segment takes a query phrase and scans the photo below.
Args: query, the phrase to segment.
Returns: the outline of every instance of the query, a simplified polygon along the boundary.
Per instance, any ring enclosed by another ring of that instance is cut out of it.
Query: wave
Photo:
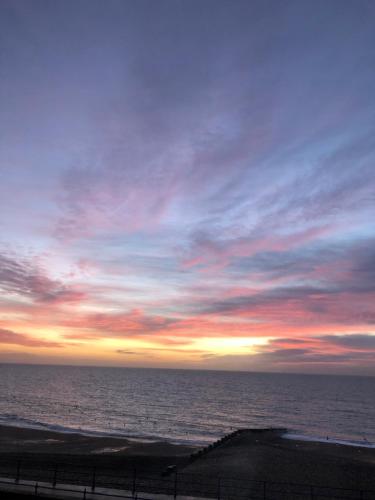
[[[315,436],[311,436],[300,434],[293,433],[288,431],[281,436],[286,439],[302,441],[317,442],[335,444],[350,446],[369,448],[375,448],[375,443],[370,443],[365,437],[362,441],[350,440],[346,440],[327,437]]]
[[[6,425],[23,428],[39,430],[44,430],[56,432],[61,433],[66,433],[70,434],[75,433],[83,435],[91,436],[106,437],[110,436],[115,437],[124,437],[124,435],[117,433],[104,432],[79,428],[69,427],[64,426],[57,424],[51,424],[18,416],[19,415],[13,414],[4,414],[0,416],[0,425]]]
[[[217,439],[217,436],[210,436],[205,439],[182,439],[176,438],[172,439],[162,435],[152,435],[119,431],[106,431],[90,429],[79,427],[71,427],[48,423],[19,416],[12,413],[0,414],[0,425],[4,425],[29,429],[55,432],[61,434],[77,434],[92,437],[107,437],[129,439],[129,440],[149,442],[166,441],[173,444],[200,446],[204,446],[211,443]],[[375,443],[370,442],[365,438],[362,440],[348,440],[326,437],[301,434],[292,431],[288,431],[282,434],[282,438],[293,440],[325,443],[368,448],[375,448]]]
[[[187,445],[205,445],[214,440],[204,441],[181,439],[171,439],[163,436],[159,436],[144,434],[135,434],[112,431],[102,431],[90,429],[86,429],[81,427],[69,427],[56,424],[52,424],[26,418],[13,414],[8,413],[0,415],[0,425],[29,429],[54,432],[62,434],[77,434],[90,437],[105,437],[120,438],[138,442],[155,442],[166,441],[172,444]]]

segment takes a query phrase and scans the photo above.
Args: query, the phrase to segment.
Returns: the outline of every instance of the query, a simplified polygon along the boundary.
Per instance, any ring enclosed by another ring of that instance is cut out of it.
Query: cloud
[[[220,366],[231,369],[270,371],[281,371],[321,373],[353,373],[374,374],[375,358],[374,340],[375,335],[366,334],[331,335],[313,336],[306,338],[291,337],[287,338],[274,338],[264,345],[258,346],[256,352],[250,354],[216,355],[206,359],[210,366]]]
[[[82,332],[82,334],[73,334],[74,338],[81,336],[80,338],[92,338],[104,336],[115,337],[119,337],[147,335],[168,331],[174,325],[179,322],[177,319],[158,316],[146,315],[140,309],[135,309],[125,313],[112,313],[114,314],[103,313],[91,314],[83,316],[76,315],[70,319],[63,320],[63,324],[72,328],[86,329],[90,332]],[[67,338],[73,338],[69,333]]]
[[[279,344],[277,345],[288,344],[296,345],[305,344],[311,342],[311,340],[298,338],[278,338],[273,341],[273,344]]]
[[[191,344],[195,338],[232,336],[247,337],[253,332],[256,336],[257,330],[245,322],[218,321],[214,318],[194,317],[183,318],[153,315],[146,314],[138,309],[122,313],[76,314],[68,319],[64,318],[60,319],[60,325],[78,331],[71,333],[66,333],[63,338],[72,339],[90,340],[102,338],[134,338],[147,337],[154,342],[171,346],[185,346]]]
[[[14,294],[29,298],[37,303],[50,304],[57,304],[81,302],[86,297],[83,292],[68,286],[57,280],[53,280],[48,277],[45,272],[29,259],[23,259],[7,255],[0,254],[0,288],[5,292],[9,294]]]
[[[201,355],[201,357],[211,357],[213,354],[201,349],[181,349],[170,347],[157,348],[153,347],[146,347],[148,348],[143,348],[138,351],[131,351],[120,349],[114,351],[119,354],[126,354],[147,355],[145,356],[161,353],[169,352],[178,353],[182,355]]]
[[[344,14],[337,28],[325,32],[326,42],[318,41],[313,23],[307,21],[302,34],[296,19],[297,7],[275,8],[285,21],[279,24],[276,13],[267,13],[261,5],[249,6],[239,1],[236,6],[225,4],[214,12],[208,5],[197,12],[195,5],[184,6],[183,24],[180,12],[168,5],[168,19],[163,18],[164,9],[154,10],[155,26],[143,12],[116,12],[125,27],[117,33],[115,20],[111,22],[110,38],[115,37],[114,45],[122,50],[121,62],[110,56],[112,71],[123,72],[123,60],[128,61],[125,86],[115,95],[104,84],[102,97],[92,116],[92,127],[96,132],[93,146],[76,164],[62,173],[57,235],[82,238],[94,234],[121,231],[127,233],[157,231],[162,224],[179,223],[193,226],[192,247],[197,231],[207,232],[215,226],[218,233],[239,244],[248,238],[247,247],[269,249],[288,244],[298,245],[299,235],[338,221],[344,211],[356,212],[370,205],[374,184],[369,182],[372,164],[373,138],[371,132],[371,115],[368,109],[372,86],[368,75],[369,51],[354,34]],[[342,52],[354,54],[352,46],[356,46],[364,59],[342,58]],[[367,90],[353,108],[353,97],[364,84]],[[191,262],[200,257],[198,245],[186,259]],[[337,90],[337,70],[346,85]],[[131,41],[125,44],[120,42],[124,28]],[[362,118],[360,127],[354,125],[353,114]],[[140,18],[147,29],[135,30]],[[285,236],[292,226],[297,236]],[[352,11],[350,17],[358,20],[358,13]],[[257,236],[254,242],[248,237],[253,233]],[[316,113],[317,94],[320,109]],[[241,233],[231,238],[229,232]],[[82,34],[75,34],[82,43]],[[337,68],[337,56],[342,63]],[[74,14],[84,17],[81,11]]]
[[[56,342],[39,339],[33,336],[29,336],[21,333],[17,333],[7,329],[0,328],[0,343],[5,344],[26,346],[36,348],[59,348],[64,347],[64,344]]]
[[[375,350],[375,334],[356,333],[358,334],[334,335],[327,335],[318,337],[320,341],[324,341],[332,345],[354,350],[365,351],[370,352]]]
[[[374,241],[371,237],[363,240],[337,245],[319,244],[305,250],[273,252],[261,252],[251,258],[241,259],[232,265],[228,272],[228,277],[237,277],[241,280],[241,274],[260,284],[240,293],[203,301],[195,307],[204,314],[234,316],[238,315],[258,318],[262,320],[280,321],[284,324],[306,323],[312,321],[323,324],[373,324],[375,319],[373,308],[374,292],[374,257],[373,253]]]
[[[326,307],[326,301],[335,294],[335,290],[316,286],[309,286],[297,285],[295,286],[280,286],[264,291],[255,290],[252,294],[236,296],[222,299],[223,300],[203,305],[203,313],[210,314],[214,314],[235,315],[240,314],[252,316],[279,318],[287,322],[287,316],[291,315],[290,320],[298,319],[299,313],[306,312],[322,312],[322,309]]]
[[[357,352],[331,353],[318,352],[312,349],[300,349],[296,348],[294,349],[279,349],[269,352],[261,354],[260,356],[263,362],[267,362],[269,365],[276,364],[298,364],[302,365],[311,363],[320,364],[346,363],[366,361],[369,362],[375,359],[374,353],[369,352],[357,354]]]
[[[275,339],[260,347],[256,356],[263,361],[267,363],[285,364],[336,363],[358,363],[362,361],[367,363],[375,360],[375,335],[362,333],[360,334],[351,334],[322,335],[311,337],[307,339],[293,338],[285,338]],[[282,347],[284,343],[287,347]],[[337,347],[342,348],[337,351]]]
[[[329,227],[324,225],[320,227],[314,227],[293,232],[286,235],[280,234],[264,234],[264,231],[252,231],[252,236],[224,239],[216,239],[207,234],[201,232],[197,234],[193,235],[192,247],[189,251],[191,255],[185,259],[184,264],[187,267],[197,266],[211,267],[217,264],[221,267],[225,267],[241,258],[246,259],[253,265],[257,262],[253,263],[252,258],[257,255],[264,255],[267,251],[267,255],[287,255],[286,252],[303,245],[310,241],[315,240],[329,232]]]

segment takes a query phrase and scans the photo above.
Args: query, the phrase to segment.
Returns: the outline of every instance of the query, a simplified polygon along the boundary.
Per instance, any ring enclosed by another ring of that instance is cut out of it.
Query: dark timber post
[[[221,496],[221,479],[219,476],[218,481],[218,487],[217,496],[218,500],[220,500]]]
[[[35,485],[34,492],[36,497],[38,494],[38,482],[36,482]]]
[[[310,486],[310,494],[311,500],[314,500],[314,490],[313,486]]]
[[[84,488],[83,497],[84,500],[86,500],[86,488]]]
[[[134,496],[136,491],[136,487],[137,471],[135,467],[133,473],[133,478],[132,495]]]
[[[177,472],[175,472],[174,481],[174,499],[176,499],[177,495]]]
[[[57,470],[58,466],[56,463],[55,466],[53,480],[52,485],[54,489],[56,487],[57,479]]]
[[[18,483],[20,478],[21,461],[22,460],[18,460],[17,463],[16,475],[15,482]]]
[[[266,481],[263,481],[263,500],[266,500]]]
[[[94,465],[93,470],[92,482],[91,489],[93,491],[95,491],[96,483],[96,468]]]

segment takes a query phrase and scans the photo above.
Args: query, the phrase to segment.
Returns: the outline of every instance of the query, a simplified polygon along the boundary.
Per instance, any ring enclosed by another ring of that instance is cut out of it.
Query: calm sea
[[[144,438],[161,438],[176,442],[207,443],[237,428],[287,427],[290,433],[316,438],[326,438],[356,442],[375,442],[375,378],[336,376],[325,376],[204,371],[81,367],[13,365],[0,365],[0,423],[62,431],[79,430],[86,433],[110,434]]]

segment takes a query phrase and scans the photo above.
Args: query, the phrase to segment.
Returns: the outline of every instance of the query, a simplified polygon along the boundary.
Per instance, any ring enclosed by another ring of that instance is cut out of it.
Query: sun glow
[[[243,337],[239,338],[235,337],[232,338],[228,337],[223,338],[219,337],[217,338],[207,338],[198,340],[195,345],[203,350],[207,350],[216,354],[248,354],[255,353],[256,351],[255,347],[265,345],[268,343],[268,338],[264,337]]]

